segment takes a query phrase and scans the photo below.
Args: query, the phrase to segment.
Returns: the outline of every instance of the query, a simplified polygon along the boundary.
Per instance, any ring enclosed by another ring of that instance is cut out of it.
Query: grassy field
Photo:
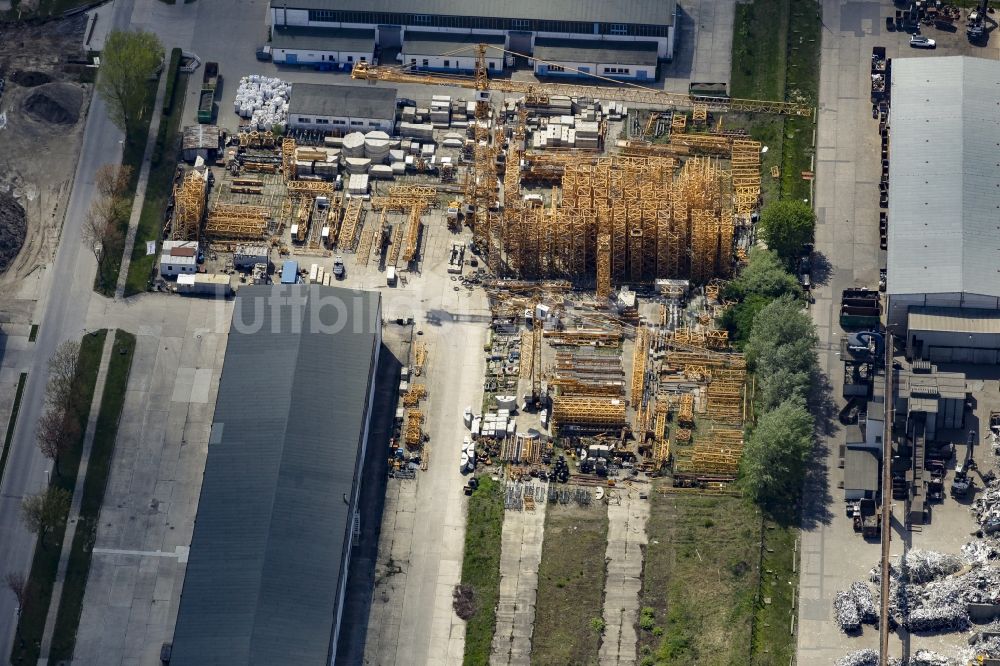
[[[147,92],[146,112],[139,125],[123,146],[122,164],[133,168],[126,196],[130,206],[134,199],[151,120],[151,115],[154,111],[158,80],[150,82]],[[94,290],[108,297],[114,296],[123,256],[124,246],[108,249],[107,258],[95,275]],[[127,218],[122,222],[123,238],[127,234],[128,222]]]
[[[605,557],[609,516],[603,504],[587,508],[571,505],[550,504],[547,508],[545,532],[541,562],[539,567],[535,623],[532,642],[532,663],[540,666],[597,665],[601,635],[599,622],[603,615],[603,593],[606,574]]]
[[[471,587],[476,612],[467,620],[464,659],[465,666],[487,666],[489,660],[496,619],[496,606],[499,592],[500,574],[499,567],[501,548],[501,537],[504,512],[502,483],[480,475],[478,488],[473,494],[469,503],[461,581],[461,585]]]
[[[815,106],[818,99],[820,42],[820,5],[813,0],[755,0],[737,6],[732,49],[731,94],[736,97],[797,101]],[[810,118],[788,117],[780,120],[781,145],[771,149],[780,151],[780,161],[771,160],[764,168],[763,180],[765,197],[775,192],[785,198],[809,199],[811,189],[810,182],[802,177],[803,172],[812,170],[814,121]],[[767,121],[762,117],[752,120],[751,134],[763,142],[774,133],[773,121]],[[776,185],[769,174],[771,165],[780,166],[780,180]]]
[[[757,666],[789,666],[796,652],[796,638],[791,631],[792,618],[795,613],[793,604],[798,584],[798,576],[796,564],[796,541],[798,537],[798,529],[779,525],[769,520],[765,520],[763,557],[761,567],[761,585],[754,619],[752,644],[753,650],[751,663]]]
[[[49,658],[55,662],[72,659],[91,560],[91,550],[96,539],[97,526],[105,490],[109,477],[120,417],[124,401],[136,340],[133,334],[118,330],[115,335],[113,354],[109,361],[108,374],[98,416],[93,444],[88,462],[80,510],[80,517],[72,544]]]
[[[26,590],[26,600],[16,628],[18,640],[14,642],[10,661],[14,664],[34,664],[38,661],[41,642],[65,532],[65,519],[62,525],[54,528],[38,537]],[[59,459],[60,475],[51,474],[50,484],[73,493],[80,461],[83,440],[107,331],[103,329],[83,337],[78,364],[75,393],[83,407],[78,415],[81,425],[80,443]]]
[[[149,284],[157,255],[146,255],[146,241],[161,241],[164,215],[171,194],[175,169],[180,153],[181,139],[180,130],[188,73],[179,73],[170,114],[161,117],[156,144],[150,167],[150,172],[125,287],[125,297],[146,291]]]
[[[699,665],[704,666],[744,666],[749,663],[752,628],[759,577],[761,521],[756,509],[739,497],[654,492],[651,496],[652,510],[647,526],[649,544],[646,550],[640,606],[643,610],[639,633],[640,662],[647,666]]]

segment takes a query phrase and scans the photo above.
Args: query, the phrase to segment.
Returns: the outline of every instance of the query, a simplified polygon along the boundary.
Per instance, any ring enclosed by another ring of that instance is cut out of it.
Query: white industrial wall
[[[316,116],[290,115],[288,119],[288,126],[294,129],[303,129],[346,132],[357,131],[365,132],[379,130],[392,134],[394,127],[394,119],[363,118],[344,116]],[[328,122],[316,122],[324,120]]]
[[[402,64],[413,64],[420,69],[439,70],[445,72],[451,71],[458,72],[471,72],[475,70],[475,56],[467,57],[428,55],[410,52],[406,51],[404,47]],[[503,68],[502,58],[486,58],[488,71],[500,72]]]
[[[562,66],[565,71],[551,71],[551,64],[533,60],[535,74],[543,76],[587,76],[578,72],[584,72],[610,78],[636,80],[647,80],[654,81],[656,77],[656,65],[630,65],[626,64],[616,65],[597,63],[588,63],[561,61],[549,61],[553,64]],[[621,73],[609,70],[627,69],[629,73]]]
[[[352,64],[363,60],[371,63],[373,56],[373,52],[361,52],[321,51],[315,50],[311,51],[295,49],[273,49],[272,54],[273,61],[280,64],[310,64],[324,63],[343,64],[348,63]],[[287,59],[290,54],[295,56],[295,62],[289,63]]]
[[[192,274],[196,273],[197,268],[195,263],[187,264],[179,264],[171,262],[169,257],[161,258],[159,273],[161,277],[175,278],[181,274]]]
[[[896,328],[901,333],[907,325],[907,315],[911,307],[946,307],[970,309],[984,309],[995,310],[1000,309],[1000,298],[988,295],[961,293],[938,293],[936,294],[890,294],[889,299],[889,309],[887,315],[888,326]]]

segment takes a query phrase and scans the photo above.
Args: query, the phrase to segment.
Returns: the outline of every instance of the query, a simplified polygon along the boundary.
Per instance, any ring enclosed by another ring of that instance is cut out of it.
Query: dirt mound
[[[23,110],[30,117],[36,121],[60,125],[74,125],[79,119],[80,111],[83,101],[83,92],[76,86],[66,83],[47,83],[39,86],[23,103]]]
[[[23,207],[12,197],[5,193],[0,192],[0,275],[4,272],[13,261],[19,252],[24,242],[26,234],[26,216]]]
[[[11,75],[10,79],[18,85],[27,88],[33,88],[51,82],[53,77],[43,72],[20,70]]]

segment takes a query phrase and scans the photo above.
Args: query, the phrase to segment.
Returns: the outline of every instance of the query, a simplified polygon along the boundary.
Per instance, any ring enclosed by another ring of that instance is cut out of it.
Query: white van
[[[389,286],[396,286],[396,270],[395,266],[388,266],[386,270],[386,284]]]

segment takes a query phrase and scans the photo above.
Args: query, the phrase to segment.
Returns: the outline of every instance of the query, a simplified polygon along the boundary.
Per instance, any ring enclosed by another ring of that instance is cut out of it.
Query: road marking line
[[[179,563],[186,563],[188,558],[189,551],[189,547],[177,546],[173,552],[162,551],[158,550],[154,551],[127,550],[123,549],[95,548],[91,551],[95,554],[118,555],[130,555],[144,557],[166,557],[177,558]]]

